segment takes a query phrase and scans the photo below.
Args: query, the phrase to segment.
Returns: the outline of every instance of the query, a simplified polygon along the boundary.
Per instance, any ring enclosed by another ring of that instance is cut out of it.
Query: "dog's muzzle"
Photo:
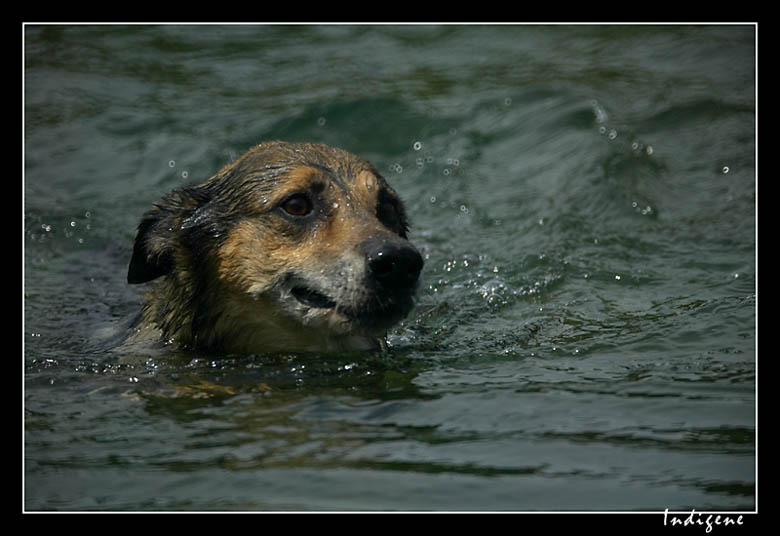
[[[345,304],[337,310],[361,327],[371,330],[384,330],[402,320],[413,307],[420,274],[424,263],[422,257],[415,247],[405,240],[377,238],[368,240],[359,246],[365,257],[365,271],[366,299],[356,306]]]
[[[421,271],[424,263],[423,258],[414,246],[402,239],[386,238],[372,238],[359,245],[357,249],[363,257],[363,274],[351,281],[333,281],[331,285],[340,287],[341,291],[328,292],[326,284],[318,284],[316,289],[300,281],[292,286],[291,293],[298,302],[310,308],[321,310],[333,310],[348,321],[358,331],[377,332],[387,329],[401,320],[409,313],[413,306]]]

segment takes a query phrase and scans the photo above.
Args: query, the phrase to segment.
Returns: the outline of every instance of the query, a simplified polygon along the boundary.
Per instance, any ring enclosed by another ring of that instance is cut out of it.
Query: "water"
[[[756,314],[755,27],[749,26],[183,26],[25,26],[24,329],[24,509],[29,510],[650,510],[753,510],[756,505]],[[391,356],[354,354],[209,357],[168,349],[121,362],[110,350],[141,302],[124,280],[138,218],[168,189],[205,178],[254,144],[267,139],[322,141],[371,159],[406,201],[414,240],[426,257],[425,282],[418,309],[390,335]]]

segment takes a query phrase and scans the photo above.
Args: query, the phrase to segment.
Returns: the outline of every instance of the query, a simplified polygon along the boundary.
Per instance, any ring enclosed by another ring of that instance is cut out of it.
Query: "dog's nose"
[[[423,259],[417,250],[410,244],[383,241],[371,247],[366,257],[368,269],[374,280],[388,290],[399,290],[413,287],[419,276],[423,266]]]

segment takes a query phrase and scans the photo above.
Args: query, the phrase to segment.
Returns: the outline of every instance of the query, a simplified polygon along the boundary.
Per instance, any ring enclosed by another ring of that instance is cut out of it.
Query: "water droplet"
[[[723,174],[728,174],[730,170],[731,169],[727,166],[723,166],[722,171]]]
[[[318,127],[319,126],[324,126],[326,123],[326,118],[324,117],[319,117],[317,120]]]
[[[422,148],[422,144],[420,141],[416,141],[413,145],[413,149],[416,151],[418,151]]]
[[[608,118],[606,111],[602,108],[598,101],[594,99],[591,103],[596,120],[596,122],[601,123],[605,122]]]
[[[615,275],[615,279],[618,280],[622,279],[621,278],[621,276],[619,275]]]
[[[175,162],[174,160],[171,160],[168,162],[168,166],[172,168],[175,167]]]
[[[188,171],[185,170],[181,172],[181,177],[185,179],[188,177]]]

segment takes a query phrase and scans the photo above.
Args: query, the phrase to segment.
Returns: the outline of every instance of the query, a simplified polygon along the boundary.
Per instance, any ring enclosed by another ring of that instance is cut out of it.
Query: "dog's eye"
[[[295,194],[282,203],[281,208],[288,214],[294,216],[306,216],[312,211],[313,205],[309,197],[304,194]]]

